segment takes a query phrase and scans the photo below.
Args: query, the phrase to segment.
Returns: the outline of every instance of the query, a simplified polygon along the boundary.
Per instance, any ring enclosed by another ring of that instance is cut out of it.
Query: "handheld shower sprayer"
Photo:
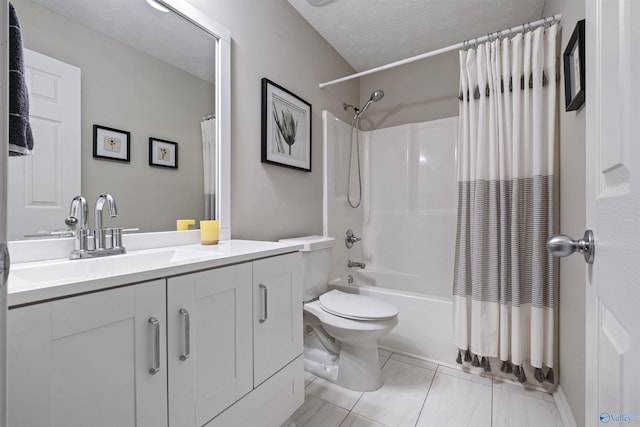
[[[380,100],[384,97],[384,92],[380,89],[376,89],[371,95],[368,101],[367,101],[362,109],[358,111],[356,111],[356,115],[359,117],[364,114],[364,113],[369,107],[373,102],[376,102]]]
[[[360,167],[360,154],[358,138],[359,119],[370,106],[374,102],[381,100],[384,96],[383,90],[378,89],[373,92],[368,100],[365,104],[362,109],[346,103],[343,103],[344,110],[351,108],[354,110],[354,114],[351,125],[352,127],[351,137],[349,153],[349,166],[347,190],[347,201],[350,207],[355,208],[359,207],[362,200],[362,181]],[[352,167],[351,162],[354,145],[355,145],[357,160],[357,170],[359,199],[356,201],[352,201],[351,194],[351,179]]]
[[[360,118],[373,102],[377,102],[384,97],[384,93],[382,89],[377,89],[372,93],[370,97],[367,101],[362,109],[359,108],[351,104],[343,103],[344,110],[348,110],[350,108],[354,110],[354,119]]]

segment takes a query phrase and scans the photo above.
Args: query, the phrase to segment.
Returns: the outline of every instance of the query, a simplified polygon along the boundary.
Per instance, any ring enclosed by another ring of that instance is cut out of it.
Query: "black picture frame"
[[[149,139],[149,166],[178,169],[178,143],[157,138],[151,137]]]
[[[93,158],[98,159],[103,159],[122,162],[130,162],[130,147],[131,143],[130,132],[100,125],[93,124]]]
[[[261,145],[261,162],[311,172],[311,147],[312,129],[311,125],[312,107],[308,102],[279,85],[264,77],[261,82],[262,94],[262,114],[261,128],[262,132]]]
[[[585,100],[585,19],[578,21],[565,50],[563,54],[565,92],[565,105],[566,111],[572,111],[576,110],[582,106]]]

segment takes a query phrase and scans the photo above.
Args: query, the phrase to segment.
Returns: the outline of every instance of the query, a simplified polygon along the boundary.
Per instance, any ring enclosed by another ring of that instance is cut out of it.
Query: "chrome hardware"
[[[347,229],[345,236],[345,244],[348,249],[351,249],[353,246],[353,244],[361,240],[361,238],[356,237],[351,229]]]
[[[69,216],[65,220],[65,225],[73,227],[79,224],[80,229],[88,229],[88,207],[86,199],[81,195],[73,197],[70,207],[70,211]]]
[[[149,322],[152,326],[153,330],[153,338],[154,352],[153,363],[152,368],[149,369],[149,374],[154,375],[159,372],[160,368],[160,323],[158,319],[154,317],[149,318]]]
[[[88,250],[88,236],[89,232],[88,225],[88,207],[86,199],[81,195],[73,197],[71,204],[69,216],[65,220],[65,224],[71,227],[79,225],[79,229],[74,231],[75,238],[74,245],[74,250],[70,253],[70,258],[80,257],[80,254]]]
[[[95,222],[94,241],[96,250],[107,248],[105,237],[105,231],[103,228],[103,210],[105,203],[107,204],[110,217],[117,217],[117,207],[114,199],[110,193],[101,193],[96,200],[95,209]]]
[[[10,268],[10,256],[9,252],[8,247],[5,243],[0,243],[0,286],[6,285],[9,276]]]
[[[76,196],[72,201],[70,212],[70,216],[65,219],[65,223],[70,226],[74,226],[80,223],[80,228],[75,231],[75,246],[69,257],[71,259],[93,258],[126,253],[126,249],[122,245],[122,232],[126,230],[120,227],[103,229],[103,209],[106,202],[110,217],[117,217],[117,208],[114,197],[108,193],[101,193],[96,201],[95,212],[96,229],[93,232],[93,244],[91,249],[89,246],[90,242],[89,238],[91,234],[88,228],[88,212],[87,203],[84,197],[80,196]]]
[[[595,253],[595,248],[594,235],[592,230],[586,230],[583,238],[577,241],[566,235],[561,234],[555,235],[548,239],[546,246],[548,251],[552,256],[565,257],[577,252],[583,254],[586,262],[593,265]]]
[[[349,268],[353,268],[356,267],[361,269],[365,269],[366,265],[365,263],[348,260],[348,266]]]
[[[268,291],[267,287],[263,284],[259,284],[259,288],[261,293],[262,293],[262,302],[263,300],[262,308],[262,312],[259,321],[260,323],[264,323],[267,320],[268,316],[268,303],[267,299],[268,295]]]
[[[354,280],[353,274],[352,276],[350,273],[347,277],[347,280],[348,284],[353,284]]]
[[[190,356],[190,318],[189,313],[186,309],[182,308],[179,310],[179,314],[183,317],[184,321],[184,349],[183,354],[179,357],[181,361],[187,360]]]

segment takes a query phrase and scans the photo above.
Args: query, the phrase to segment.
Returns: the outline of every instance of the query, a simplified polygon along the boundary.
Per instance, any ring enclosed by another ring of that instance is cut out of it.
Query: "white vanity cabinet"
[[[244,259],[236,263],[200,270],[194,269],[146,282],[115,287],[12,308],[8,313],[9,426],[120,427],[170,427],[233,426],[278,427],[304,400],[302,325],[302,264],[300,252],[295,252],[255,259]]]
[[[8,348],[9,426],[122,426],[166,426],[167,386],[165,324],[165,279],[13,309],[8,312]]]
[[[251,293],[252,267],[250,262],[171,278],[167,282],[167,296],[169,396],[169,426],[202,426],[252,389],[252,300]]]
[[[254,369],[254,383],[256,387],[303,352],[302,313],[302,262],[300,253],[286,255],[255,261],[253,265],[253,293]]]

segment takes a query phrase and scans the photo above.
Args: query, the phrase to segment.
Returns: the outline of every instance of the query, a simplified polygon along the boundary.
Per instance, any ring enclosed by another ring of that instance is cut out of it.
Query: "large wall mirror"
[[[208,183],[215,218],[221,220],[221,239],[230,239],[230,102],[230,36],[227,30],[183,0],[12,0],[21,22],[26,62],[36,64],[26,72],[32,101],[31,120],[35,140],[33,157],[9,158],[8,240],[51,237],[64,230],[71,198],[80,193],[89,203],[90,228],[94,225],[93,210],[95,199],[102,192],[112,193],[118,205],[119,217],[105,219],[105,226],[120,226],[150,232],[175,230],[176,219],[205,219],[205,179]],[[163,167],[152,161],[150,138],[176,143],[177,167]],[[104,136],[94,137],[95,124],[120,138],[113,154],[105,144]],[[212,151],[203,150],[203,140],[212,139],[217,143]],[[32,182],[34,173],[46,177],[38,184]],[[50,98],[56,100],[55,112],[49,105]],[[96,144],[101,154],[95,157]]]

